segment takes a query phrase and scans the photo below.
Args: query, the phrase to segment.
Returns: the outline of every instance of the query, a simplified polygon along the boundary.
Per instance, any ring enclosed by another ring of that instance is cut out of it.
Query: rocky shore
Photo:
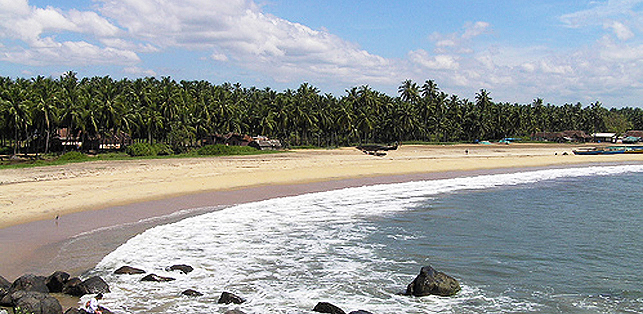
[[[8,313],[19,314],[73,314],[94,313],[87,307],[69,307],[63,313],[63,308],[60,302],[53,294],[63,294],[80,298],[87,295],[97,295],[92,297],[99,300],[102,295],[111,293],[109,285],[100,276],[92,276],[84,280],[77,277],[71,277],[67,272],[57,271],[47,277],[38,275],[28,274],[19,277],[12,283],[0,275],[0,314]],[[460,292],[460,286],[457,280],[441,272],[437,271],[430,266],[424,266],[421,270],[419,275],[408,285],[404,294],[410,297],[420,297],[429,295],[452,296]],[[139,281],[164,282],[171,282],[176,278],[148,274],[145,270],[130,266],[123,266],[114,271],[115,275],[134,276],[142,276]],[[331,303],[321,301],[311,311],[322,313],[339,314],[347,314],[341,308]],[[240,305],[246,302],[245,298],[224,290],[218,300],[218,304],[235,304]],[[187,274],[193,271],[193,266],[180,264],[167,267],[165,271],[176,271]],[[204,293],[191,289],[186,289],[179,294],[185,297],[201,297]],[[225,314],[246,314],[238,309],[225,311]],[[348,314],[374,314],[364,310],[355,310]],[[98,305],[101,314],[113,313],[108,309]]]

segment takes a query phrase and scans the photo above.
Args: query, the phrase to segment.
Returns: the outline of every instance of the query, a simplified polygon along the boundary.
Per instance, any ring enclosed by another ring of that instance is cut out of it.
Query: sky
[[[398,87],[409,78],[420,85],[431,79],[446,93],[472,100],[481,89],[487,90],[495,102],[530,103],[538,97],[554,105],[600,102],[606,107],[643,107],[643,0],[556,1],[550,0],[478,0],[474,1],[448,0],[170,0],[0,0],[0,76],[31,78],[40,75],[57,78],[67,71],[77,72],[79,77],[110,76],[115,79],[154,76],[158,78],[168,76],[176,80],[206,80],[216,84],[227,82],[276,90],[295,89],[305,82],[317,87],[322,94],[345,95],[347,89],[364,85],[392,96],[398,95]]]

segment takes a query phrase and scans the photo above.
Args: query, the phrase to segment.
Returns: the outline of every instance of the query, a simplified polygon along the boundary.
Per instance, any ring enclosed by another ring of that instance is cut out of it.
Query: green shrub
[[[228,146],[220,144],[215,145],[210,145],[204,146],[198,149],[197,152],[198,155],[217,156],[235,155],[239,155],[252,154],[258,151],[254,148],[246,146]]]
[[[87,159],[88,157],[83,153],[75,151],[71,151],[64,154],[58,157],[57,160],[62,161],[78,161]]]
[[[172,150],[168,145],[160,143],[155,144],[141,143],[138,143],[127,146],[126,153],[131,156],[152,156],[165,155],[169,155],[174,154]]]
[[[13,154],[13,148],[4,146],[6,147],[0,147],[0,155],[9,155]]]

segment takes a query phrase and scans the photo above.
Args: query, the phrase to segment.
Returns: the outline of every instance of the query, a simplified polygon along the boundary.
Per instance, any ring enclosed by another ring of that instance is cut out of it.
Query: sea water
[[[103,276],[113,291],[106,295],[103,304],[117,313],[222,313],[233,308],[248,313],[310,313],[317,302],[331,302],[348,312],[361,309],[377,314],[394,313],[643,313],[643,165],[619,165],[534,171],[362,187],[282,198],[235,206],[150,229],[131,239],[103,259],[91,273]],[[408,297],[400,294],[426,264],[457,278],[463,290],[454,297]],[[113,271],[123,265],[134,266],[159,275],[173,277],[176,281],[159,283],[141,282],[141,275],[112,275]],[[224,290],[248,299],[240,305],[221,305],[216,302]],[[166,272],[165,267],[175,264],[188,264],[196,269],[190,273]],[[204,293],[203,297],[186,297],[179,294],[187,288]]]

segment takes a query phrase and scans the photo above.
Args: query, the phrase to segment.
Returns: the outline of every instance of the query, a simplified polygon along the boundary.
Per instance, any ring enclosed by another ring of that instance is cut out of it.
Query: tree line
[[[305,82],[295,90],[289,89],[279,92],[268,87],[263,89],[227,83],[218,85],[205,81],[175,81],[169,77],[114,80],[108,76],[79,79],[76,73],[70,71],[57,78],[39,76],[31,79],[0,77],[0,139],[3,146],[12,146],[15,155],[19,150],[44,153],[49,152],[51,140],[58,130],[64,129],[84,139],[109,136],[121,132],[128,133],[136,142],[165,143],[178,150],[199,144],[199,140],[211,134],[234,132],[280,139],[286,146],[345,146],[360,143],[391,143],[397,141],[452,142],[469,142],[479,139],[491,140],[506,137],[527,137],[536,132],[556,132],[566,130],[580,130],[590,133],[611,131],[621,133],[631,129],[643,129],[643,109],[630,107],[607,109],[598,101],[583,107],[581,103],[558,105],[546,104],[539,98],[528,104],[494,102],[487,90],[480,90],[473,101],[444,93],[433,80],[427,80],[421,85],[408,79],[400,84],[397,96],[390,96],[365,85],[348,89],[340,96],[321,93],[319,89]]]

